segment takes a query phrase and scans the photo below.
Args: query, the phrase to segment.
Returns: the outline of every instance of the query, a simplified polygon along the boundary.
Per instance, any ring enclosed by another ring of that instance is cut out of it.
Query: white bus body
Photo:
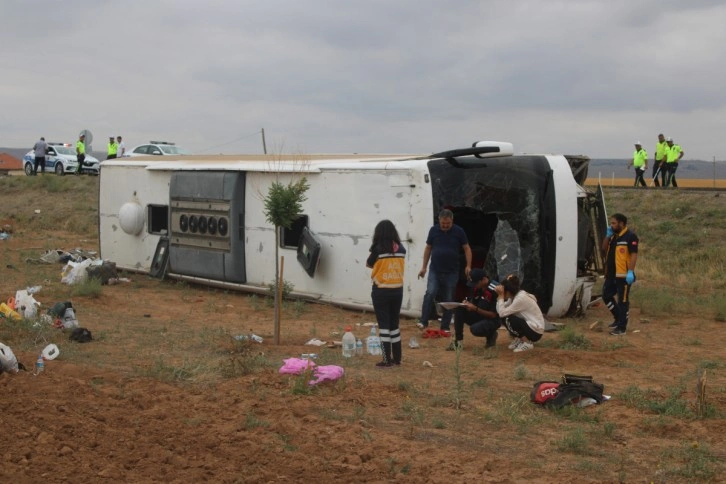
[[[407,250],[402,314],[419,316],[427,282],[418,278],[427,234],[442,208],[452,209],[455,223],[465,228],[474,256],[473,267],[482,267],[495,279],[517,271],[525,289],[537,295],[541,307],[551,317],[562,316],[574,308],[584,309],[591,296],[591,288],[601,264],[597,251],[603,208],[574,180],[572,160],[560,155],[532,155],[502,156],[506,149],[497,148],[498,153],[488,153],[480,142],[476,147],[428,156],[365,155],[251,156],[197,156],[173,158],[122,158],[103,162],[100,179],[99,226],[101,257],[115,262],[118,268],[264,294],[275,279],[275,228],[265,220],[263,200],[274,180],[285,183],[305,177],[309,185],[302,213],[291,229],[281,229],[280,255],[285,256],[284,279],[294,285],[293,295],[371,311],[370,270],[365,267],[374,226],[384,218],[394,222]],[[466,287],[462,278],[460,295]]]

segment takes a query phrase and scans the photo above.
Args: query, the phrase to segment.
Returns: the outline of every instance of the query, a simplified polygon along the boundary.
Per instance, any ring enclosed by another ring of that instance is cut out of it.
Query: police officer
[[[110,159],[115,159],[117,156],[118,149],[118,145],[113,136],[109,136],[109,141],[107,147],[107,160]]]
[[[635,149],[632,160],[628,165],[628,169],[632,165],[635,169],[635,179],[634,186],[638,187],[639,183],[643,187],[648,187],[644,180],[643,176],[647,167],[647,154],[646,150],[642,148],[641,142],[637,141],[635,144]]]
[[[680,145],[674,144],[673,139],[668,136],[667,141],[668,147],[666,153],[667,177],[664,186],[667,187],[671,185],[675,188],[678,188],[677,182],[675,177],[680,159],[685,155]]]
[[[666,157],[666,151],[668,147],[667,143],[663,134],[662,133],[658,135],[658,141],[656,147],[654,160],[654,164],[652,169],[653,173],[653,182],[656,187],[662,186],[658,179],[659,174],[663,184],[665,187],[666,171],[665,163]]]
[[[602,293],[603,300],[613,315],[614,321],[610,325],[612,335],[625,335],[627,327],[629,314],[630,292],[631,286],[636,279],[634,272],[637,260],[639,238],[627,228],[627,217],[619,212],[610,217],[610,224],[602,244],[602,250],[605,257],[605,278]]]
[[[85,135],[81,134],[76,144],[76,150],[78,166],[76,173],[77,176],[81,174],[82,169],[85,159]]]

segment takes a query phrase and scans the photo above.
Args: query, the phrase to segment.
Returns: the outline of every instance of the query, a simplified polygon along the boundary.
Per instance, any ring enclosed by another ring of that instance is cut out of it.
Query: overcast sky
[[[123,135],[128,148],[155,139],[174,141],[196,153],[261,153],[260,129],[265,128],[268,151],[305,153],[336,152],[428,153],[469,146],[476,140],[512,141],[516,152],[585,154],[595,158],[627,158],[639,139],[651,155],[659,131],[682,145],[687,159],[726,160],[726,28],[726,2],[701,0],[528,0],[488,1],[202,0],[66,0],[60,1],[0,0],[0,147],[31,147],[41,134],[51,141],[74,141],[82,128],[94,133],[94,150],[104,150],[108,135]]]

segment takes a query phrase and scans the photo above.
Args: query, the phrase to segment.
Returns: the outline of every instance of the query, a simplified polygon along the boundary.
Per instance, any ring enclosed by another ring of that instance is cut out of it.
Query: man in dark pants
[[[85,159],[85,135],[81,134],[76,144],[76,149],[78,166],[77,170],[76,175],[80,175],[82,171],[83,166]]]
[[[34,170],[33,174],[37,175],[38,170],[39,166],[42,168],[42,172],[44,176],[46,159],[45,157],[47,148],[47,144],[44,137],[41,137],[39,141],[35,143],[33,148],[35,157],[34,166]]]
[[[455,341],[451,343],[447,350],[452,351],[463,348],[463,332],[465,324],[469,326],[472,335],[486,338],[486,348],[494,347],[497,339],[497,331],[501,324],[496,309],[497,295],[495,289],[498,283],[490,280],[482,269],[472,269],[470,273],[470,281],[466,284],[471,288],[468,298],[464,301],[464,305],[456,309],[454,317]]]
[[[628,165],[628,169],[632,165],[635,170],[635,178],[634,187],[642,186],[646,189],[647,185],[643,176],[647,167],[647,154],[646,150],[642,148],[641,142],[637,141],[635,144],[635,149],[632,159]]]
[[[653,169],[653,182],[656,187],[661,187],[658,177],[659,175],[665,187],[666,172],[665,174],[666,169],[665,164],[666,158],[665,154],[668,147],[664,136],[661,132],[658,137],[654,159]]]
[[[636,278],[634,272],[637,261],[639,238],[627,228],[627,216],[617,213],[610,217],[610,225],[607,230],[607,234],[603,241],[602,250],[606,258],[605,267],[605,278],[602,297],[607,307],[613,315],[614,319],[610,326],[612,328],[611,335],[625,335],[628,323],[630,296],[630,289]]]
[[[427,287],[423,302],[421,318],[417,325],[421,330],[427,327],[435,296],[440,295],[445,302],[451,302],[459,279],[460,261],[460,254],[463,249],[466,259],[465,275],[468,279],[471,268],[472,254],[465,231],[460,226],[453,224],[453,213],[447,209],[443,209],[439,214],[439,224],[431,227],[427,237],[423,260],[423,267],[418,274],[418,278],[424,277],[428,271]],[[449,331],[452,310],[445,310],[442,316],[440,330]],[[431,261],[431,268],[427,267]]]

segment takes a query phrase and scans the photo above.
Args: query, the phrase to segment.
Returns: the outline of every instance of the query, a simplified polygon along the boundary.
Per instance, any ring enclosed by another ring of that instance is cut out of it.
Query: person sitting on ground
[[[539,307],[535,296],[521,289],[519,278],[512,274],[507,277],[495,290],[498,296],[496,307],[498,313],[509,333],[514,339],[508,348],[516,352],[532,350],[535,342],[541,339],[545,329],[544,317]]]
[[[497,330],[501,325],[499,317],[496,311],[496,294],[495,289],[498,283],[489,279],[484,270],[480,269],[472,269],[470,273],[470,281],[466,284],[471,288],[468,298],[463,301],[464,305],[456,309],[454,317],[455,339],[446,350],[453,351],[457,349],[463,349],[463,332],[465,324],[469,326],[472,335],[486,338],[485,348],[495,347],[497,336]]]

